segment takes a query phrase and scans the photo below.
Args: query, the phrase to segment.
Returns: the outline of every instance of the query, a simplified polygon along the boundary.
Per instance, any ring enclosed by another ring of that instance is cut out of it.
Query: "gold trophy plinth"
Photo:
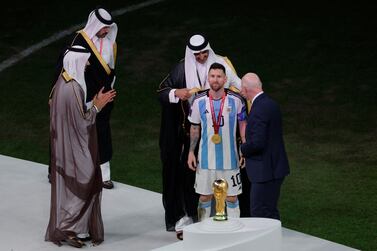
[[[227,196],[228,184],[226,180],[224,179],[219,179],[214,181],[212,186],[215,199],[216,203],[216,213],[214,217],[212,218],[216,221],[225,221],[228,219],[225,210],[225,201]]]

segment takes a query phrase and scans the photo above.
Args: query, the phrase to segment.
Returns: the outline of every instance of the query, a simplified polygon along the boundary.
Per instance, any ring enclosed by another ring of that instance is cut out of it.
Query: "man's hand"
[[[240,156],[239,162],[240,168],[243,169],[245,167],[246,163],[246,162],[241,150],[241,143],[239,146],[239,158]]]
[[[113,101],[116,95],[116,91],[113,89],[106,92],[103,92],[104,88],[103,86],[100,91],[98,93],[94,98],[93,100],[93,104],[96,106],[99,111],[109,102]]]
[[[240,163],[240,168],[243,169],[244,168],[246,163],[245,162],[245,158],[242,156],[240,156],[239,165]]]
[[[194,171],[196,170],[197,164],[196,158],[194,152],[190,151],[188,155],[188,162],[187,160],[188,166],[189,168]]]
[[[180,89],[176,89],[175,92],[175,96],[182,100],[183,101],[187,100],[193,95],[190,93],[190,89],[184,88]]]

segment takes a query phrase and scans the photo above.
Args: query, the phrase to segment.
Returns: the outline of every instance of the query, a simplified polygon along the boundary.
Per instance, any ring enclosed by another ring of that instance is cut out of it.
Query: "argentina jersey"
[[[216,144],[212,141],[212,137],[215,133],[214,129],[209,96],[207,91],[200,94],[194,99],[188,119],[192,124],[201,124],[201,136],[198,157],[198,167],[202,169],[209,169],[224,170],[235,169],[239,167],[239,160],[236,141],[237,121],[242,121],[246,119],[246,107],[242,98],[237,94],[226,89],[226,94],[220,120],[219,134],[221,138],[220,143]],[[218,116],[222,102],[221,99],[212,101],[216,119]]]

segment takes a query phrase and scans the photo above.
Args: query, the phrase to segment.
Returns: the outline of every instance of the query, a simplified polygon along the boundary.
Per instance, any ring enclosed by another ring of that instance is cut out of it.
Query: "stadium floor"
[[[49,242],[44,242],[44,235],[48,221],[50,198],[50,186],[47,179],[47,165],[37,163],[0,155],[0,183],[1,187],[0,192],[0,250],[9,251],[39,251],[56,250],[57,246]],[[164,226],[164,212],[161,201],[161,194],[119,183],[115,183],[115,188],[111,190],[104,190],[102,200],[102,209],[105,231],[105,242],[92,250],[105,250],[149,250],[153,249],[164,250],[182,250],[182,242],[178,242],[174,233],[166,232]],[[354,249],[332,242],[291,230],[283,228],[283,244],[282,251],[308,250],[313,251],[325,250],[332,251],[350,251]],[[64,245],[58,249],[61,251],[68,250],[74,249]],[[88,245],[83,249],[89,249]]]

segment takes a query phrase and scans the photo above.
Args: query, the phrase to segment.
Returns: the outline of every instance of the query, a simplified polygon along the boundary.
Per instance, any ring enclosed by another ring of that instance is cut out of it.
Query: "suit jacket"
[[[246,133],[246,143],[240,146],[242,153],[246,160],[246,168],[250,182],[263,182],[272,180],[282,178],[289,174],[289,166],[284,144],[282,132],[282,119],[280,109],[277,103],[271,99],[264,93],[263,93],[254,100],[247,122]]]

